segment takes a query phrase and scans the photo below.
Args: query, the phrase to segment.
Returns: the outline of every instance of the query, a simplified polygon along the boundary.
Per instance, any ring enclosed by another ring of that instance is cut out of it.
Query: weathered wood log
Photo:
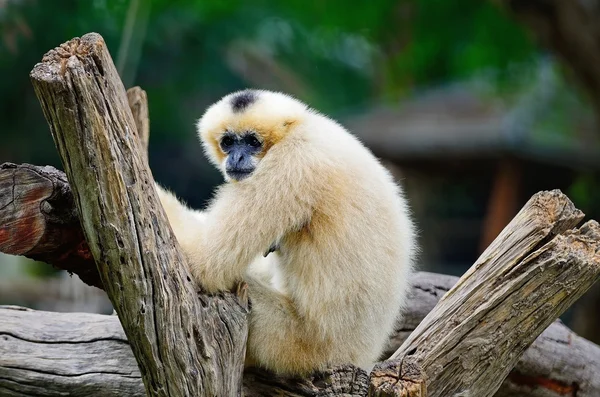
[[[14,255],[22,255],[51,264],[56,267],[76,274],[88,285],[101,286],[99,275],[83,234],[73,199],[72,193],[65,174],[49,166],[42,167],[25,164],[19,166],[10,163],[0,164],[0,251]]]
[[[585,397],[600,396],[600,379],[597,375],[600,371],[600,346],[580,337],[563,324],[557,320],[542,333],[525,352],[495,395],[497,397],[514,397],[518,396],[539,397],[553,397],[572,396]],[[419,272],[413,281],[407,309],[402,319],[398,322],[395,334],[391,337],[386,352],[382,354],[382,359],[390,357],[435,306],[440,298],[456,284],[458,277],[423,272]]]
[[[13,307],[0,307],[0,396],[58,396],[67,394],[71,396],[96,396],[113,397],[146,395],[138,367],[117,317],[104,315],[42,312]],[[272,396],[306,396],[310,395],[333,396],[342,393],[347,396],[365,396],[368,377],[364,371],[349,366],[324,372],[308,379],[298,380],[284,379],[259,371],[249,371],[245,377],[244,397]]]
[[[52,397],[67,392],[72,396],[144,396],[144,390],[138,368],[118,319],[114,316],[73,313],[52,313],[15,308],[3,307],[0,313],[0,395],[21,397],[35,395]],[[592,397],[600,395],[600,347],[576,335],[558,321],[544,331],[527,350],[497,393],[495,397],[555,397],[575,395],[579,397]],[[367,373],[351,367],[333,369],[304,380],[283,379],[263,371],[253,369],[246,372],[244,378],[244,396],[311,396],[321,393],[326,394],[325,389],[345,390],[348,395],[365,395],[368,385]],[[395,351],[440,299],[457,281],[457,277],[421,272],[414,278],[406,315],[398,324],[396,334],[390,340],[389,352]]]
[[[425,318],[392,357],[399,368],[406,359],[421,367],[429,396],[473,395],[485,397],[494,395],[529,344],[600,277],[600,226],[594,221],[590,221],[577,230],[569,230],[580,221],[583,215],[565,196],[555,191],[534,196],[471,268]],[[380,382],[379,377],[383,377],[396,388],[400,387],[398,379],[390,378],[390,363],[384,363],[374,369],[371,375],[372,381]],[[410,378],[407,387],[414,387],[415,380]]]
[[[147,394],[151,396],[238,395],[241,389],[247,327],[247,294],[244,286],[235,294],[227,293],[216,296],[197,295],[176,240],[170,228],[155,191],[153,181],[139,143],[134,119],[128,105],[126,94],[103,39],[98,34],[87,34],[80,39],[76,38],[47,53],[31,73],[31,80],[49,125],[72,189],[83,230],[103,284],[118,314],[141,371]]]
[[[60,313],[36,311],[14,307],[1,307],[0,315],[0,396],[65,396],[146,396],[140,372],[130,346],[118,318],[114,316],[80,313]]]

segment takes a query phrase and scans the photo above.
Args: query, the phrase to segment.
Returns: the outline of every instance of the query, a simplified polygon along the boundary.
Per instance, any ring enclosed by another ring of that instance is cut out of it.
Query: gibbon
[[[223,173],[226,183],[220,187],[206,211],[194,211],[178,201],[173,195],[156,185],[172,228],[189,263],[192,275],[209,292],[230,289],[242,279],[248,283],[251,306],[246,365],[262,367],[284,375],[303,375],[335,365],[349,363],[369,369],[382,352],[405,300],[415,250],[415,233],[406,200],[390,174],[366,147],[340,125],[297,100],[284,94],[260,90],[246,90],[230,94],[208,108],[197,124],[198,133],[208,158]]]

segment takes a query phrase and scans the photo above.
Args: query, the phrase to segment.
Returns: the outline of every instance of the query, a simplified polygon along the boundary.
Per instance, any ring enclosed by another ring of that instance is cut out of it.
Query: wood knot
[[[49,51],[43,56],[41,64],[52,65],[59,65],[60,69],[58,70],[60,75],[64,76],[67,70],[67,66],[69,61],[75,58],[85,65],[84,68],[92,67],[98,70],[102,76],[104,73],[103,66],[99,56],[102,51],[106,50],[103,38],[98,33],[89,33],[79,38],[75,38]],[[32,77],[35,73],[36,67],[32,73]]]
[[[427,395],[426,386],[427,377],[420,364],[416,358],[410,356],[403,359],[396,359],[382,362],[376,365],[370,375],[369,396],[380,397],[396,396],[417,397],[424,397]]]
[[[90,42],[82,40],[79,38],[75,38],[49,51],[42,57],[42,62],[63,62],[67,60],[72,56],[82,57],[86,56],[90,53],[92,46]]]

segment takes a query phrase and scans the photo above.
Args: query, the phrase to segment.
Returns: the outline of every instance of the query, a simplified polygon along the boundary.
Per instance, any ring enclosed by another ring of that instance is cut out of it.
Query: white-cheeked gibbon
[[[209,292],[230,289],[242,279],[248,283],[251,306],[246,363],[288,375],[302,375],[331,366],[349,363],[368,369],[378,359],[405,301],[415,249],[415,234],[406,200],[391,175],[369,150],[339,124],[290,96],[262,90],[245,90],[228,95],[210,107],[198,122],[197,129],[207,156],[224,175],[226,183],[220,187],[206,211],[195,211],[180,203],[172,194],[157,186],[160,198],[172,228],[188,260],[192,276]]]

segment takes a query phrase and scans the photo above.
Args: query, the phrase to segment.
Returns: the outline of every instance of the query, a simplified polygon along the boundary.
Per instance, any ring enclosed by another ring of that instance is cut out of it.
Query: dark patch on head
[[[259,98],[256,92],[252,90],[246,90],[237,94],[231,98],[231,104],[233,112],[237,113],[242,112]]]

